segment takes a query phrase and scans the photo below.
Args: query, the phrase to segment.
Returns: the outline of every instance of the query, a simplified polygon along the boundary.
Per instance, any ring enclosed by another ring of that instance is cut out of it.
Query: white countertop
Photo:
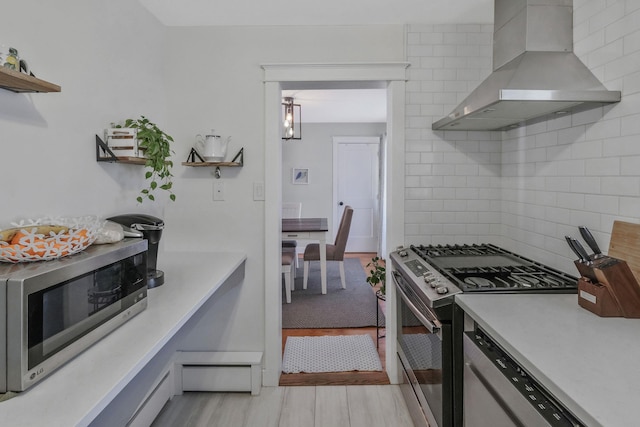
[[[564,295],[465,294],[456,297],[457,303],[491,336],[533,376],[554,395],[585,424],[591,427],[626,427],[640,425],[640,319],[602,318],[580,307],[576,295]]]
[[[141,370],[246,259],[246,255],[241,253],[165,253],[159,255],[158,268],[165,272],[166,283],[148,291],[148,308],[62,367],[40,383],[11,399],[0,403],[0,425],[13,427],[54,426],[87,426]]]

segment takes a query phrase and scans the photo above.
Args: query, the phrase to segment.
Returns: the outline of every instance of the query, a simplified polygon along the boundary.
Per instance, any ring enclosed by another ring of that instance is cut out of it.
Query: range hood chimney
[[[432,130],[507,130],[540,119],[546,119],[561,114],[593,108],[621,101],[620,91],[608,91],[573,52],[573,0],[494,0],[493,73],[485,80],[457,107],[446,117],[433,123]]]

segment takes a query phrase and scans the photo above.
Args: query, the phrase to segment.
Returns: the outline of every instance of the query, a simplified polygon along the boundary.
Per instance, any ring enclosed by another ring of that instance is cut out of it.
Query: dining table
[[[327,280],[326,257],[326,237],[328,230],[328,221],[326,217],[320,217],[316,218],[282,218],[282,239],[315,240],[319,242],[320,263],[321,271],[321,284],[322,294],[327,294]]]

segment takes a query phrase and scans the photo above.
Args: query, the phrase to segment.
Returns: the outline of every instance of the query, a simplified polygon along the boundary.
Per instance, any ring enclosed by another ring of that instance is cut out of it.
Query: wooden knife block
[[[576,266],[582,276],[578,282],[578,301],[580,306],[602,317],[615,317],[640,318],[640,287],[626,261],[605,257],[590,266],[575,260]],[[618,261],[610,264],[606,261]]]

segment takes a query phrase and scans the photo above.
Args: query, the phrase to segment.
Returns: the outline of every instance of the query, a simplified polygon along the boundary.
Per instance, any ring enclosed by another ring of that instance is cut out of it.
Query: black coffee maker
[[[163,220],[153,216],[142,214],[126,214],[112,217],[107,219],[122,225],[124,230],[132,232],[137,231],[142,233],[142,237],[148,241],[147,269],[148,289],[159,286],[164,283],[164,272],[156,269],[158,248],[159,242],[164,228],[164,224]]]

